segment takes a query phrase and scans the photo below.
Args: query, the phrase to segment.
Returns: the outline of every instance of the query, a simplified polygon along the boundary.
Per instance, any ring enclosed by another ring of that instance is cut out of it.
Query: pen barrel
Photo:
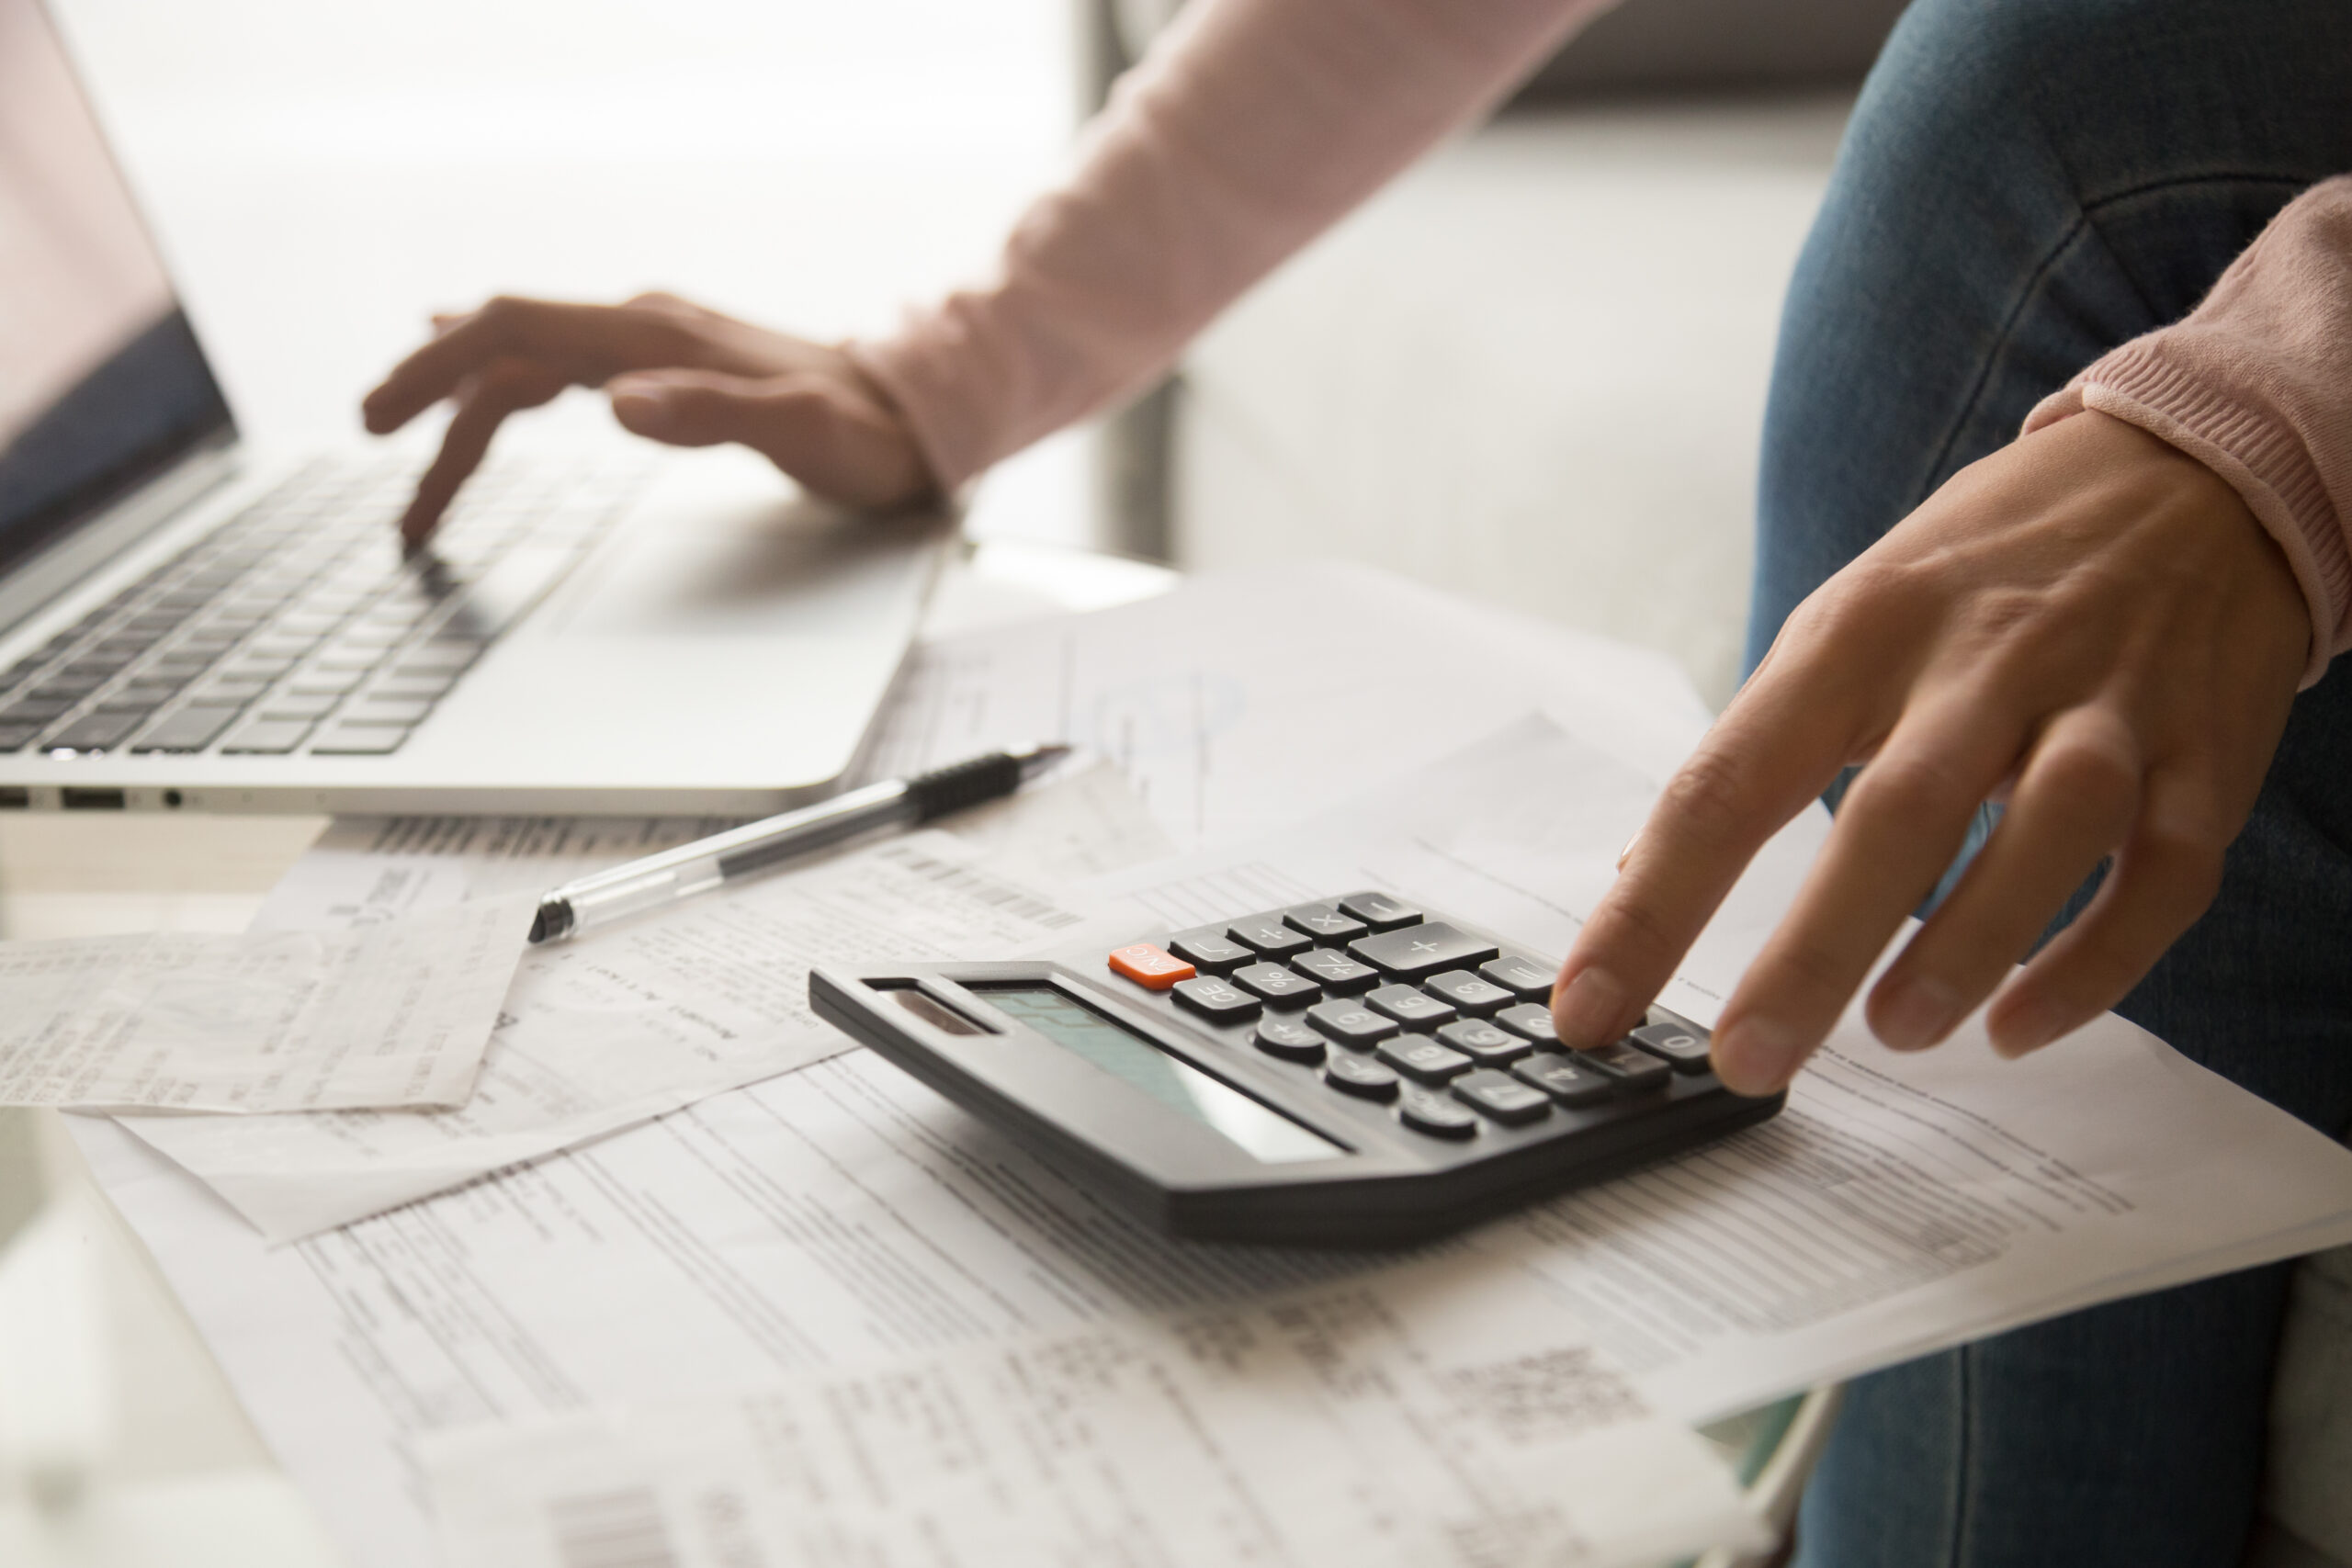
[[[1019,757],[1001,750],[934,770],[907,781],[907,791],[912,806],[912,822],[921,823],[1015,792],[1023,778],[1023,763]]]
[[[914,807],[908,784],[893,781],[853,791],[819,805],[746,826],[565,885],[550,897],[569,908],[571,919],[559,934],[571,934],[691,897],[739,875],[839,844],[871,830],[905,822]]]

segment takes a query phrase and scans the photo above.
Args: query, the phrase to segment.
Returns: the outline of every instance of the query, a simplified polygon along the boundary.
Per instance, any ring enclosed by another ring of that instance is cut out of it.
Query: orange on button
[[[1137,943],[1111,952],[1107,963],[1112,970],[1149,989],[1165,990],[1196,975],[1195,966],[1150,943]]]

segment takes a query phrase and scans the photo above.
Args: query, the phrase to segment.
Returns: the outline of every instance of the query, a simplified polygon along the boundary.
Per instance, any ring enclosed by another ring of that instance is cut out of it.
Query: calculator
[[[1620,1042],[1570,1052],[1555,1036],[1548,1006],[1557,964],[1469,924],[1379,890],[1364,890],[1042,959],[815,968],[808,982],[813,1010],[915,1077],[1166,1233],[1193,1239],[1373,1247],[1410,1243],[1696,1145],[1774,1115],[1784,1098],[1736,1096],[1710,1071],[1708,1032],[1660,1007]]]

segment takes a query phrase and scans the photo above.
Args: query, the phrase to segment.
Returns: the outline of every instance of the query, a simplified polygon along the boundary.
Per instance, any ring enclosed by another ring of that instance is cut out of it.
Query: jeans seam
[[[1935,476],[1944,472],[1961,434],[1972,421],[2003,351],[2014,338],[2016,326],[2062,257],[2085,233],[2096,231],[2096,215],[2120,203],[2160,192],[2206,185],[2270,185],[2303,188],[2315,182],[2291,175],[2254,174],[2250,172],[2217,172],[2153,180],[2086,201],[2077,197],[2075,218],[2033,266],[2002,321],[1990,350],[1981,360],[1967,392],[1957,409],[1905,512],[1917,509],[1938,487]]]
[[[1959,1568],[1968,1558],[1968,1540],[1972,1520],[1969,1506],[1970,1480],[1976,1437],[1977,1414],[1973,1373],[1975,1348],[1964,1345],[1954,1353],[1959,1387],[1956,1404],[1959,1416],[1950,1490],[1951,1528],[1945,1568]]]

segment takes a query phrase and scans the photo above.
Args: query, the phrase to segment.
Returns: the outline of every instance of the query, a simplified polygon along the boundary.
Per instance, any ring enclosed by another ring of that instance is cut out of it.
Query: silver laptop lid
[[[38,0],[0,0],[0,634],[22,621],[94,565],[76,547],[123,499],[196,456],[233,440],[233,420],[50,18]],[[124,541],[109,538],[101,559]]]

